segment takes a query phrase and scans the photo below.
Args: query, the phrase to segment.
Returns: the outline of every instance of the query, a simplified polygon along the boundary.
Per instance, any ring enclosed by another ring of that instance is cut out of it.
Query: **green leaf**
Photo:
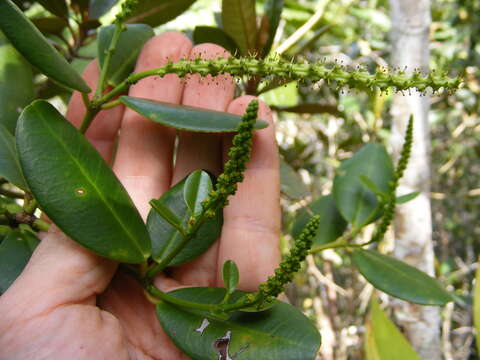
[[[236,43],[240,50],[242,55],[248,55],[256,50],[257,31],[256,24],[255,0],[222,0],[222,21],[224,30]]]
[[[375,341],[375,337],[373,335],[373,331],[372,326],[370,321],[367,321],[365,325],[365,331],[364,350],[364,354],[365,360],[382,360],[378,352],[377,345]]]
[[[228,294],[233,294],[238,284],[239,280],[239,273],[238,268],[234,261],[230,260],[226,260],[223,266],[222,276],[225,288],[226,288]]]
[[[98,254],[123,262],[132,263],[143,263],[150,254],[150,241],[146,227],[128,194],[105,161],[83,136],[51,105],[44,101],[36,101],[26,108],[20,117],[16,133],[18,154],[25,178],[34,196],[42,209],[57,226],[74,240]]]
[[[390,295],[404,300],[423,305],[436,305],[441,306],[453,300],[451,296],[442,286],[437,279],[433,278],[421,271],[397,259],[369,250],[357,249],[353,251],[352,258],[354,264],[365,278],[376,288]]]
[[[178,308],[170,304],[163,302],[157,305],[157,316],[164,330],[181,350],[191,358],[197,360],[219,359],[220,348],[229,353],[220,359],[231,359],[237,354],[241,360],[266,360],[291,359],[314,360],[320,344],[320,336],[318,331],[306,317],[296,308],[283,302],[277,301],[273,307],[266,311],[254,313],[236,312],[227,320],[220,320],[212,315],[200,313],[194,310]],[[187,300],[211,304],[219,303],[224,295],[224,289],[218,288],[184,288],[169,293],[170,295]],[[238,291],[232,296],[232,300],[244,294]],[[223,342],[218,340],[224,338]]]
[[[417,197],[420,193],[421,192],[414,192],[407,194],[397,197],[396,202],[398,204],[402,204],[410,201]]]
[[[27,233],[22,233],[18,231],[14,231],[9,233],[6,237],[0,244],[0,295],[5,292],[20,274],[28,262],[39,241],[33,234]]]
[[[394,324],[381,309],[377,301],[372,301],[370,314],[370,318],[367,322],[367,330],[369,327],[371,339],[368,342],[372,348],[368,349],[372,355],[367,359],[376,360],[386,359],[393,360],[420,360],[420,358],[415,352],[412,347],[403,335]]]
[[[147,225],[152,241],[152,255],[155,260],[160,262],[167,257],[183,238],[178,229],[151,209],[147,219]],[[171,266],[182,264],[195,258],[207,250],[216,240],[220,235],[223,222],[223,216],[220,210],[214,218],[204,223],[198,231],[195,237],[190,240],[187,244],[172,260],[169,264]],[[185,201],[185,188],[188,176],[162,195],[158,200],[154,200],[155,204],[162,203],[162,206],[168,208],[175,217],[179,219],[182,227],[186,229],[188,220],[193,215]]]
[[[240,116],[218,111],[208,110],[187,106],[182,106],[146,99],[127,96],[121,96],[120,101],[133,110],[153,121],[172,128],[196,132],[209,132],[213,133],[230,132],[235,132],[239,125],[242,117]],[[255,126],[256,129],[262,129],[268,126],[267,122],[258,119]]]
[[[266,57],[269,53],[271,49],[280,20],[284,4],[284,0],[266,0],[264,6],[264,14],[262,19],[261,30],[258,36],[261,38],[266,35],[265,41],[261,49],[262,53],[262,57]],[[265,34],[263,33],[265,30]]]
[[[317,233],[314,239],[313,246],[319,246],[334,241],[343,234],[347,226],[347,222],[343,219],[336,206],[333,196],[331,194],[319,198],[307,206],[313,214],[320,216],[320,222]],[[306,224],[310,220],[311,216],[305,208],[299,212],[293,225],[292,231],[292,235],[295,239],[300,235]]]
[[[309,190],[303,181],[298,173],[287,163],[282,159],[280,161],[280,172],[281,192],[291,198],[296,200],[300,200],[304,198],[310,194]]]
[[[41,17],[29,18],[38,30],[45,34],[56,34],[61,35],[66,28],[68,24],[68,20],[66,19],[55,16],[50,16],[46,17]]]
[[[15,147],[15,140],[13,136],[1,123],[0,126],[0,178],[4,178],[15,185],[25,190],[29,189],[28,188],[23,177],[17,153]]]
[[[89,7],[89,12],[90,18],[97,19],[99,18],[110,10],[119,0],[90,0]]]
[[[211,179],[209,174],[204,171],[198,170],[192,173],[187,177],[184,188],[184,200],[192,214],[196,215],[200,213],[202,209],[202,202],[207,199],[209,193],[213,187]]]
[[[355,227],[359,228],[374,220],[380,209],[380,204],[375,193],[365,186],[361,179],[361,176],[368,177],[381,193],[388,193],[390,187],[390,183],[394,177],[394,167],[391,159],[383,145],[375,144],[367,144],[351,158],[343,162],[339,168],[335,177],[333,187],[333,194],[338,208],[343,217]]]
[[[44,34],[61,34],[68,22],[64,19],[59,17],[41,17],[37,18],[30,19],[35,26],[39,30]]]
[[[26,59],[40,71],[48,77],[69,88],[77,90],[86,93],[90,92],[90,89],[83,79],[63,57],[59,54],[42,34],[22,12],[18,7],[9,0],[0,1],[0,28],[15,47]]]
[[[368,189],[383,200],[384,198],[385,200],[388,196],[388,194],[384,192],[382,192],[372,180],[366,176],[362,175],[359,176],[360,180],[364,186]]]
[[[118,84],[128,77],[133,70],[138,56],[145,43],[154,36],[154,31],[150,26],[141,24],[126,25],[126,29],[121,34],[116,49],[112,55],[107,75],[108,83],[113,86]],[[110,45],[115,29],[116,25],[109,25],[100,28],[98,43],[99,64],[103,67],[107,51]]]
[[[66,3],[65,0],[37,0],[44,8],[53,14],[63,18],[68,18],[68,8]]]
[[[473,298],[473,312],[474,326],[476,330],[476,338],[477,352],[480,353],[480,267],[478,267],[476,272],[475,283]],[[479,260],[480,262],[480,257]]]
[[[193,33],[193,39],[195,44],[208,43],[214,43],[221,46],[227,50],[232,54],[238,54],[239,50],[234,40],[221,29],[219,28],[207,26],[196,26]]]
[[[183,234],[183,230],[181,220],[160,200],[151,200],[149,203],[156,212],[158,214],[170,224],[181,231]]]
[[[130,23],[140,23],[147,24],[153,27],[163,24],[175,18],[189,8],[196,0],[141,0],[139,4],[134,12],[128,21]]]
[[[33,76],[31,66],[25,60],[8,41],[4,35],[0,30],[0,124],[4,125],[13,135],[15,130],[17,119],[22,109],[34,99],[34,89]]]

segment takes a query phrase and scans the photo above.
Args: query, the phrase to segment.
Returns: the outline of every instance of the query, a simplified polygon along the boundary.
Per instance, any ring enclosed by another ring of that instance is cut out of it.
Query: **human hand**
[[[140,285],[133,279],[117,270],[117,263],[93,254],[68,238],[52,225],[50,232],[39,235],[42,240],[23,273],[0,299],[0,360],[43,359],[150,359],[175,360],[184,358],[161,328],[154,311],[154,307],[146,298]],[[279,260],[278,241],[280,226],[278,157],[273,126],[255,133],[252,158],[238,191],[224,210],[224,224],[220,239],[202,256],[155,279],[155,285],[165,291],[184,286],[222,286],[221,269],[224,262],[230,259],[236,261],[241,274],[240,289],[253,290],[272,273]],[[133,199],[141,214],[145,219],[149,208],[148,201],[159,196],[193,170],[201,168],[216,174],[220,173],[229,146],[230,136],[181,132],[175,166],[172,162],[175,132],[152,122],[130,110],[117,107],[100,113],[85,135],[108,162],[113,162],[113,168]],[[184,81],[172,74],[161,78],[146,78],[130,88],[129,95],[241,114],[252,97],[246,96],[233,100],[234,86],[231,76],[223,76],[199,80],[195,75]],[[168,59],[176,61],[184,57],[218,57],[226,54],[222,48],[207,43],[193,47],[186,37],[178,33],[166,33],[149,40],[138,59],[136,72],[164,65]],[[78,127],[85,111],[79,93],[74,93],[66,117]],[[95,62],[87,67],[84,76],[90,86],[95,89],[98,76],[98,68]],[[266,105],[260,103],[259,118],[272,123],[271,113]],[[119,134],[118,147],[113,161],[114,148]]]

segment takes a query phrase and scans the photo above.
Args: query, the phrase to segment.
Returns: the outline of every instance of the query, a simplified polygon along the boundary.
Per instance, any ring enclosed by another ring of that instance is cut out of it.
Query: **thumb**
[[[101,257],[80,246],[61,232],[58,228],[52,225],[49,231],[40,233],[41,242],[37,247],[23,272],[0,298],[0,313],[7,314],[10,321],[17,321],[21,319],[30,319],[35,316],[47,314],[59,306],[76,304],[95,305],[97,295],[105,290],[112,278],[117,266],[115,262]]]

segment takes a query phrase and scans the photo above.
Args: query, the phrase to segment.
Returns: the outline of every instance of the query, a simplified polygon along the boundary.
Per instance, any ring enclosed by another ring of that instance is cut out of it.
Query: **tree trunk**
[[[434,261],[430,201],[430,140],[428,120],[429,97],[415,92],[411,94],[395,94],[392,106],[392,148],[397,159],[402,145],[406,127],[410,114],[414,115],[414,139],[411,159],[404,176],[400,183],[399,194],[404,194],[416,191],[422,192],[416,199],[398,207],[395,222],[395,256],[431,275],[434,273]],[[423,71],[428,70],[429,54],[430,0],[390,0],[392,24],[392,65],[403,69],[407,66],[407,72],[412,72],[416,69]],[[393,304],[395,317],[413,346],[422,359],[434,360],[441,359],[440,344],[440,314],[438,308],[416,305],[398,300],[394,300]]]

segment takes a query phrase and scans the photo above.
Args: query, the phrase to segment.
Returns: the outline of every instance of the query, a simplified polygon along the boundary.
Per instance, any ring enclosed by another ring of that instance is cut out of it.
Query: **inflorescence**
[[[294,246],[291,250],[290,254],[284,259],[275,271],[275,275],[269,277],[267,281],[259,286],[259,295],[263,301],[269,303],[273,302],[284,289],[285,285],[292,281],[295,273],[299,271],[302,263],[305,259],[313,243],[320,221],[320,216],[314,215],[304,228],[298,239],[296,239]]]
[[[208,198],[202,205],[206,211],[206,217],[213,217],[217,209],[226,207],[228,203],[228,197],[235,194],[238,184],[243,181],[247,162],[249,161],[251,154],[253,131],[257,119],[258,107],[258,101],[253,99],[249,104],[244,114],[237,130],[238,132],[233,139],[233,144],[228,153],[229,159],[224,166],[224,171],[217,179],[216,189],[211,191]]]
[[[171,62],[160,68],[141,73],[133,74],[127,80],[131,85],[145,76],[142,75],[153,71],[153,75],[163,76],[170,73],[174,73],[181,77],[191,74],[198,74],[202,76],[228,74],[235,76],[259,76],[267,79],[273,76],[286,79],[316,82],[323,80],[328,84],[339,87],[378,89],[383,92],[393,88],[399,91],[415,89],[423,93],[430,88],[434,91],[439,91],[440,89],[451,90],[457,89],[461,83],[461,78],[457,77],[451,78],[445,75],[433,72],[423,75],[418,70],[409,75],[402,71],[395,72],[379,71],[372,74],[363,69],[348,69],[342,65],[336,64],[330,65],[322,62],[310,64],[306,63],[291,63],[278,59],[272,59],[260,60],[252,58],[239,58],[232,57],[213,60],[206,60],[199,58],[192,60],[182,60],[176,63]]]
[[[136,8],[139,4],[140,0],[126,0],[126,1],[122,3],[120,12],[117,15],[115,21],[118,23],[123,23],[132,15]]]
[[[391,183],[390,187],[389,198],[384,207],[384,214],[380,223],[371,239],[370,243],[381,241],[394,217],[396,205],[396,190],[399,184],[399,180],[402,178],[409,161],[413,144],[413,116],[410,116],[405,135],[405,140],[401,152],[399,161],[395,170],[394,178]]]

